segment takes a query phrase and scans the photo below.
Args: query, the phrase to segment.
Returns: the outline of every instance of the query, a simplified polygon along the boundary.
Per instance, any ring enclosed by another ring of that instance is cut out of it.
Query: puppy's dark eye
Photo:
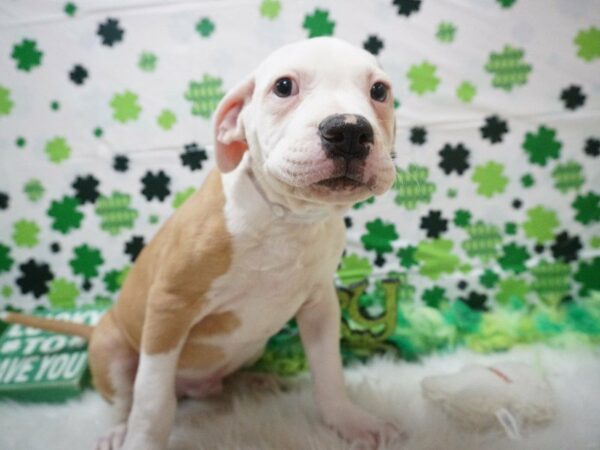
[[[388,88],[384,83],[380,82],[377,82],[372,85],[370,92],[370,95],[373,100],[380,102],[384,102],[387,98],[388,92]]]
[[[282,77],[276,81],[273,90],[276,95],[280,97],[288,97],[297,93],[297,87],[295,82],[291,78],[287,77]]]

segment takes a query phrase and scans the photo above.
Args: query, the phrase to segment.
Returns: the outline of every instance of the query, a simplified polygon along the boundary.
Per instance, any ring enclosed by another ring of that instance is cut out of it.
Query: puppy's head
[[[342,41],[332,38],[317,38],[285,46],[274,52],[246,79],[225,96],[216,112],[215,132],[217,164],[222,172],[234,170],[247,149],[269,187],[282,194],[311,202],[338,204],[352,203],[386,191],[391,187],[395,176],[395,169],[392,159],[395,124],[390,80],[370,53]]]

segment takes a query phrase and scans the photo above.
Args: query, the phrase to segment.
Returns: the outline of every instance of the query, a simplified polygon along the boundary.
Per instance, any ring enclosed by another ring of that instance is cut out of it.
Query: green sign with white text
[[[53,401],[62,401],[78,395],[89,383],[89,377],[87,353],[87,343],[80,337],[63,335],[18,325],[10,325],[0,337],[0,399],[10,399],[36,402]],[[46,317],[89,324],[96,324],[104,312],[103,309],[82,308],[77,310],[47,311],[37,314]]]

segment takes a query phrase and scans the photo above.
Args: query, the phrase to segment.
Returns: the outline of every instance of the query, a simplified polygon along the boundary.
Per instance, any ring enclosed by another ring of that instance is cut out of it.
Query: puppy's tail
[[[12,312],[0,312],[0,320],[8,323],[12,323],[62,334],[78,336],[86,340],[90,339],[94,326],[79,323],[56,319],[52,319],[41,317]]]

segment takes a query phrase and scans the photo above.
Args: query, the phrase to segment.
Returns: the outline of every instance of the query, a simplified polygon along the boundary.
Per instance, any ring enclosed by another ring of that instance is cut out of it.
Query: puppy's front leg
[[[150,296],[143,327],[139,366],[135,380],[132,410],[128,419],[126,439],[123,446],[123,450],[163,450],[166,446],[173,423],[176,409],[175,380],[177,364],[183,344],[191,326],[192,314],[178,298],[169,297],[166,293],[153,292]]]
[[[362,440],[374,447],[384,438],[396,433],[395,427],[370,414],[353,404],[348,397],[345,389],[339,345],[340,333],[340,310],[334,285],[328,283],[317,290],[313,298],[303,305],[296,316],[302,341],[310,367],[314,385],[314,395],[317,406],[325,422],[337,431],[347,440]]]

